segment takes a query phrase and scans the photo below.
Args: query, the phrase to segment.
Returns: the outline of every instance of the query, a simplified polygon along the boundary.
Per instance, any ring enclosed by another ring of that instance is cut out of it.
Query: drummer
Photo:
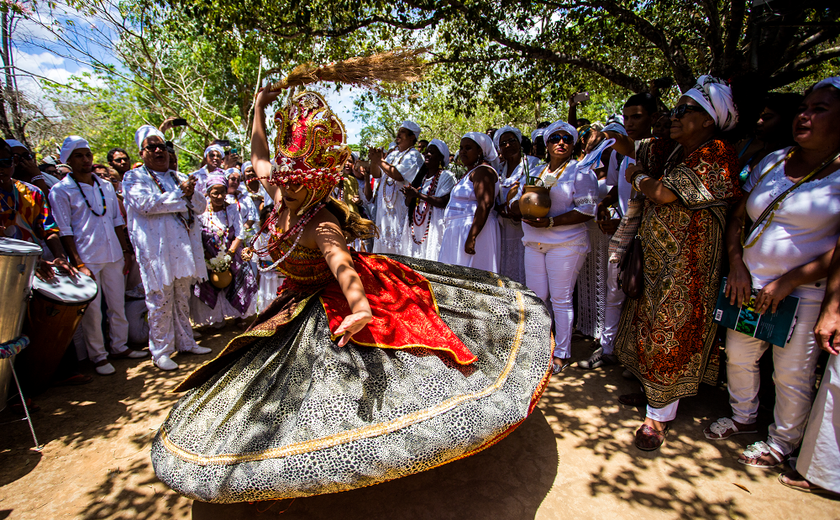
[[[16,163],[11,147],[5,140],[0,139],[0,236],[4,236],[27,241],[38,244],[43,239],[55,259],[51,261],[42,260],[36,273],[39,278],[50,279],[54,276],[52,268],[54,266],[75,276],[78,272],[68,261],[59,238],[57,225],[51,213],[48,201],[41,190],[34,185],[12,178]]]
[[[99,290],[83,317],[81,324],[89,358],[99,375],[110,375],[116,373],[105,348],[102,327],[101,299],[103,292],[108,309],[108,317],[112,358],[146,358],[147,352],[131,350],[127,346],[129,325],[125,314],[125,272],[133,261],[133,254],[125,238],[125,227],[113,185],[92,173],[93,156],[87,141],[79,136],[69,136],[64,140],[60,153],[60,161],[72,167],[72,172],[54,186],[49,195],[54,217],[58,225],[62,244],[73,264],[79,269],[84,269],[94,274]]]
[[[175,351],[196,354],[210,354],[210,349],[196,345],[189,317],[189,301],[192,283],[207,279],[201,235],[201,226],[195,215],[204,212],[207,203],[203,193],[197,190],[195,177],[188,178],[169,168],[169,157],[162,132],[149,125],[143,125],[134,136],[144,164],[126,173],[123,184],[128,223],[132,243],[135,247],[143,285],[145,291],[149,325],[149,345],[155,366],[163,370],[175,370],[179,366],[170,357]]]

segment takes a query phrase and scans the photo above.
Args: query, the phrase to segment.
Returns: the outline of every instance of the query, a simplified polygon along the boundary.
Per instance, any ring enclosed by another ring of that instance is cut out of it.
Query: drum
[[[41,249],[38,245],[28,242],[4,237],[0,237],[0,302],[4,302],[0,306],[0,344],[10,341],[20,336],[37,260],[41,253]],[[0,410],[4,409],[7,401],[9,385],[11,380],[11,367],[13,357],[0,360]]]
[[[80,274],[75,278],[57,271],[56,277],[51,281],[34,280],[32,294],[24,330],[29,336],[31,341],[30,346],[19,354],[15,365],[19,378],[27,391],[39,391],[47,387],[56,371],[90,302],[96,297],[98,290],[96,282],[88,276]]]

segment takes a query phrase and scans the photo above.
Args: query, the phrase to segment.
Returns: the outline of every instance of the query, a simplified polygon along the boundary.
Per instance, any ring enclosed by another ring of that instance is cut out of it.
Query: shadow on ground
[[[322,518],[339,517],[343,520],[362,519],[389,519],[418,518],[439,519],[534,518],[541,503],[551,489],[556,475],[558,463],[554,435],[543,414],[537,409],[519,428],[497,444],[473,456],[418,474],[366,488],[341,493],[273,502],[247,503],[225,505],[193,502],[192,520],[245,519],[275,517],[284,510],[283,518]]]

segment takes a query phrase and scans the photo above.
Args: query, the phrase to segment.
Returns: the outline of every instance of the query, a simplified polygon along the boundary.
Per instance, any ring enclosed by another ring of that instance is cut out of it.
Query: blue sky
[[[37,76],[59,83],[64,84],[75,74],[94,72],[91,67],[72,59],[65,57],[67,51],[65,47],[58,44],[56,36],[48,27],[54,21],[63,22],[68,19],[73,21],[82,34],[91,34],[88,30],[96,20],[87,18],[74,11],[59,9],[58,14],[41,11],[36,14],[43,23],[39,24],[22,19],[13,35],[15,62],[18,68],[27,73],[31,73],[35,77],[19,76],[18,85],[34,102],[44,107],[43,94]],[[348,135],[348,144],[358,143],[361,124],[352,117],[353,101],[357,91],[345,87],[339,94],[332,91],[324,92],[326,99],[333,110],[343,122]],[[108,63],[118,63],[117,59],[106,46],[100,45],[95,41],[79,42],[87,47],[87,51]]]

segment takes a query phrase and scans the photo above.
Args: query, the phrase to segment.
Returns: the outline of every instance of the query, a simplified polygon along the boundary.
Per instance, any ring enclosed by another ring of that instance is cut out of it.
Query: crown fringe
[[[423,77],[427,65],[421,56],[427,52],[428,48],[410,49],[399,48],[388,52],[375,54],[367,57],[356,57],[319,67],[309,63],[299,65],[283,80],[271,84],[270,91],[277,91],[321,81],[344,83],[367,87],[376,87],[378,82],[399,83],[420,81]]]

